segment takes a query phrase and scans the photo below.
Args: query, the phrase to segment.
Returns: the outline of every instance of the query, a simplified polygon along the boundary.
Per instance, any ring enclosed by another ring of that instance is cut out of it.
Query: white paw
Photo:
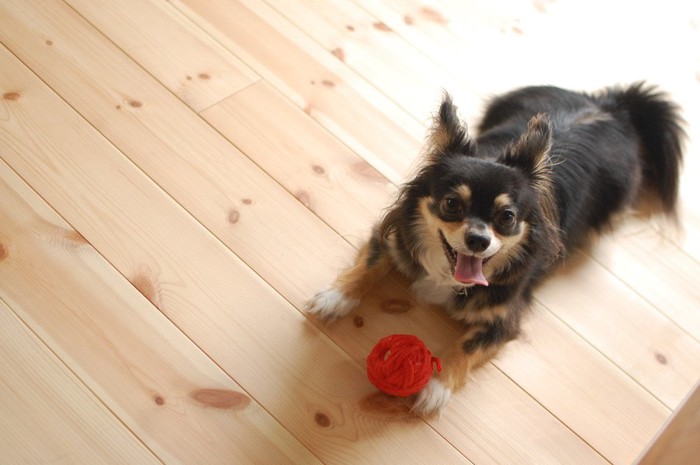
[[[446,387],[437,378],[432,378],[426,386],[419,392],[416,400],[412,408],[415,413],[421,416],[430,416],[439,413],[442,408],[452,396],[452,391]]]
[[[307,302],[305,308],[307,312],[314,315],[323,320],[331,320],[345,316],[358,306],[360,300],[347,297],[344,293],[333,287],[327,287],[319,292]]]

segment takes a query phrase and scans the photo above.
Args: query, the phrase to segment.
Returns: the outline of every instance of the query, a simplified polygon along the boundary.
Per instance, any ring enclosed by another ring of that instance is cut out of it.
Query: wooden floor
[[[700,159],[700,10],[695,1],[613,2],[606,0],[205,0],[0,0],[0,455],[2,464],[80,463],[259,464],[628,464],[634,461],[700,377]],[[353,316],[325,328],[312,322],[302,313],[303,302],[353,258],[354,250],[417,162],[426,126],[444,88],[454,94],[464,116],[474,122],[488,95],[526,84],[552,84],[586,90],[641,79],[661,85],[683,106],[690,136],[682,188],[682,235],[661,222],[628,217],[617,232],[568,260],[566,267],[539,289],[523,335],[476,375],[439,418],[425,420],[379,411],[363,400],[374,391],[364,373],[364,358],[379,337],[394,333],[415,333],[438,353],[458,329],[441,314],[419,306],[391,279],[382,283]]]

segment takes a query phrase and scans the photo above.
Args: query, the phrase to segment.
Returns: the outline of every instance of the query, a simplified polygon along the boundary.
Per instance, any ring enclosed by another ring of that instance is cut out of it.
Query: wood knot
[[[209,74],[207,73],[199,73],[197,77],[203,80],[209,80],[211,78]]]
[[[542,0],[533,0],[533,6],[537,11],[541,13],[545,13],[546,11],[546,6]]]
[[[158,308],[160,308],[158,300],[158,293],[155,285],[152,279],[147,274],[141,273],[131,280],[132,285],[146,298],[155,306]]]
[[[345,53],[343,49],[339,47],[332,50],[331,53],[332,54],[341,61],[345,62]]]
[[[330,417],[326,414],[320,411],[319,411],[315,413],[314,418],[315,423],[320,426],[324,428],[331,426],[331,421]]]
[[[388,183],[387,179],[378,171],[370,165],[364,161],[360,161],[352,164],[352,172],[356,174],[362,178],[375,182],[384,183]]]
[[[311,198],[308,192],[302,190],[295,193],[294,194],[294,195],[297,199],[299,201],[305,206],[308,208],[311,208]]]
[[[404,313],[409,311],[412,306],[410,302],[406,300],[400,299],[392,299],[381,302],[381,310],[385,312],[394,314],[399,313]]]
[[[3,94],[3,99],[6,100],[11,101],[15,101],[19,99],[20,98],[20,94],[17,92],[7,92]]]
[[[666,356],[659,352],[655,352],[654,355],[657,362],[663,365],[666,365],[668,362],[668,360]]]
[[[128,103],[131,107],[136,108],[140,108],[144,105],[143,104],[141,101],[137,100],[130,100]]]
[[[88,243],[84,236],[75,230],[63,230],[63,237],[67,240],[76,245],[83,245]]]
[[[54,44],[52,40],[46,40],[45,43],[47,46],[53,46],[53,44]]]
[[[162,396],[158,395],[157,395],[155,396],[154,397],[154,401],[156,405],[161,406],[165,405],[165,400]]]
[[[334,88],[336,85],[333,81],[325,79],[321,81],[321,83],[322,85],[329,88]]]
[[[391,32],[392,30],[390,27],[383,22],[379,21],[373,23],[373,27],[378,30],[384,32]]]
[[[427,20],[440,24],[447,24],[448,22],[444,15],[438,11],[428,6],[423,6],[420,11],[421,15]]]
[[[228,214],[227,219],[230,224],[235,224],[239,221],[240,217],[240,213],[236,210],[235,209],[231,209]]]
[[[351,25],[346,25],[346,29],[351,32],[354,32],[355,31],[355,27]]]
[[[247,407],[251,401],[249,397],[237,391],[218,389],[199,389],[190,393],[190,397],[197,402],[206,406],[221,409],[243,409]]]
[[[355,327],[360,328],[364,326],[364,321],[362,316],[358,315],[353,318],[353,323]]]
[[[403,18],[403,20],[405,24],[410,26],[416,23],[413,17],[409,15],[405,15]]]
[[[322,166],[318,165],[313,165],[312,168],[315,173],[319,175],[325,175],[326,173],[326,171]]]
[[[8,252],[6,247],[1,243],[0,244],[0,262],[8,257]]]
[[[253,203],[252,199],[248,198],[244,198],[240,201],[245,205],[251,205]]]
[[[412,413],[410,401],[410,397],[395,397],[381,392],[377,392],[366,396],[360,401],[359,406],[362,411],[381,415],[386,419],[390,419],[406,421],[420,421],[420,417]]]

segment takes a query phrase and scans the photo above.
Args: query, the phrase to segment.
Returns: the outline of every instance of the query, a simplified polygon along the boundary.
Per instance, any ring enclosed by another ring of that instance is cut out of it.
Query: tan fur
[[[513,258],[517,256],[523,244],[522,239],[527,236],[529,229],[529,224],[525,222],[521,222],[520,227],[520,231],[517,235],[509,236],[503,236],[497,233],[494,234],[502,243],[501,249],[489,262],[484,265],[484,273],[487,278],[503,270],[508,268],[509,264]]]
[[[538,192],[540,196],[539,204],[545,220],[544,228],[548,231],[548,246],[553,250],[551,256],[558,257],[564,248],[556,232],[559,224],[559,215],[554,196],[554,190],[551,179],[552,169],[552,161],[550,157],[550,152],[552,144],[552,138],[547,115],[539,114],[530,119],[528,123],[528,129],[519,139],[510,150],[515,153],[528,150],[535,150],[534,158],[535,162],[532,171],[533,186]]]
[[[382,255],[374,266],[368,267],[369,249],[369,243],[365,243],[360,249],[353,265],[343,271],[336,279],[334,286],[343,292],[347,297],[359,300],[367,294],[377,282],[383,278],[393,267],[390,257],[386,255]]]
[[[468,201],[471,199],[472,195],[472,191],[470,187],[466,185],[461,185],[456,188],[456,192],[461,196],[463,200]]]
[[[513,203],[511,198],[508,193],[504,193],[499,195],[494,199],[494,206],[498,208],[503,208],[508,206],[512,204]]]
[[[492,345],[485,349],[480,348],[469,354],[465,353],[463,345],[477,335],[484,327],[478,324],[473,326],[466,333],[455,342],[449,351],[445,353],[441,359],[442,365],[442,370],[437,377],[447,388],[454,392],[465,386],[470,370],[477,368],[488,362],[506,342],[506,340],[500,344]]]

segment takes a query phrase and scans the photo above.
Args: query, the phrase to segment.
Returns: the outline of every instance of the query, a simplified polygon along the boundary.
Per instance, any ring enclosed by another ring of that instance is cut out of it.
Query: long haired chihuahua
[[[676,220],[676,204],[684,134],[678,107],[657,89],[639,82],[626,88],[608,88],[592,95],[543,86],[522,88],[491,100],[478,127],[478,136],[471,139],[449,96],[445,95],[428,137],[424,162],[416,176],[402,187],[395,203],[389,208],[352,265],[338,276],[334,283],[314,296],[307,304],[307,311],[325,320],[341,317],[353,310],[373,285],[389,271],[396,269],[411,281],[411,290],[418,300],[441,305],[451,316],[465,323],[465,331],[443,358],[443,368],[413,399],[413,410],[420,415],[438,413],[454,392],[465,384],[469,370],[484,364],[507,342],[518,336],[521,317],[531,301],[533,287],[564,257],[583,242],[590,232],[609,226],[613,215],[638,201],[643,188],[657,195],[662,212]]]

